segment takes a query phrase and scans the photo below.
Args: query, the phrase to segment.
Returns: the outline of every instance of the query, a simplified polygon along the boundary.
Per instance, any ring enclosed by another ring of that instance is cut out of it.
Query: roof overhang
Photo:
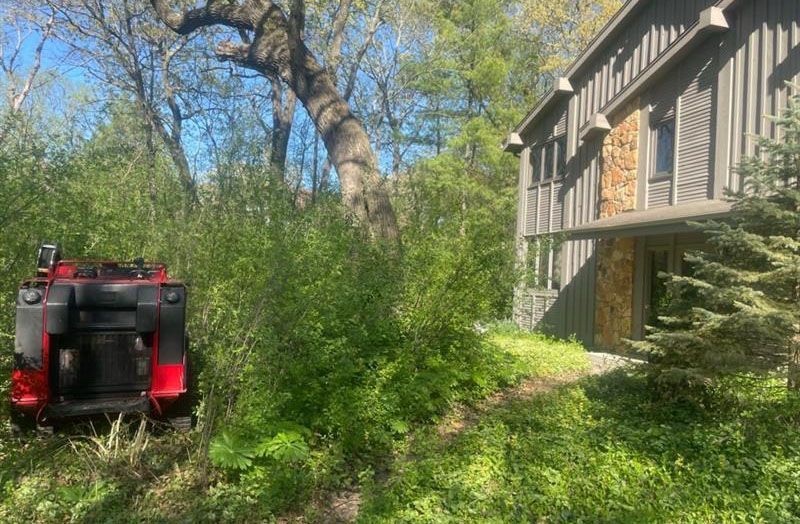
[[[520,124],[515,129],[515,134],[522,135],[525,131],[540,115],[544,114],[551,109],[561,100],[565,97],[574,94],[574,89],[567,77],[558,77],[553,86],[545,95],[534,107]]]
[[[715,200],[709,200],[674,206],[663,207],[639,211],[630,211],[564,230],[571,240],[634,236],[673,233],[692,230],[689,222],[702,220],[723,218],[730,215],[732,207],[731,201]]]
[[[516,154],[521,153],[524,148],[524,144],[519,134],[517,133],[510,133],[502,145],[502,150],[506,152],[510,152]]]

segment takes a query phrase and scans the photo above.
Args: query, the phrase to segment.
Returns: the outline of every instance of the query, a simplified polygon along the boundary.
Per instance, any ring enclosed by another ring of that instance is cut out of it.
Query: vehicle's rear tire
[[[9,423],[11,434],[19,437],[23,436],[31,432],[37,427],[34,419],[21,413],[15,412],[12,411],[9,418]]]
[[[191,416],[179,416],[177,417],[172,417],[168,419],[170,424],[175,431],[182,433],[186,433],[191,431],[192,427],[192,420]]]

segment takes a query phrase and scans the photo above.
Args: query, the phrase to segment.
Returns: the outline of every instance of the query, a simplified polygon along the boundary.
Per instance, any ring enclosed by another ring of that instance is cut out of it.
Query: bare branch
[[[21,107],[31,90],[35,79],[41,67],[41,57],[44,46],[51,34],[54,25],[55,17],[55,13],[52,13],[46,24],[41,38],[34,52],[34,60],[24,85],[22,89],[13,102],[12,109],[15,112],[19,111]]]
[[[364,56],[372,45],[376,33],[382,23],[382,8],[385,0],[380,0],[377,5],[374,13],[367,27],[367,32],[362,45],[358,50],[351,65],[347,78],[347,82],[344,93],[345,100],[349,100],[355,88],[358,72]]]
[[[341,58],[341,51],[344,38],[344,33],[348,19],[349,19],[352,0],[340,0],[339,5],[334,16],[331,32],[329,49],[327,56],[326,65],[332,75],[336,75]]]

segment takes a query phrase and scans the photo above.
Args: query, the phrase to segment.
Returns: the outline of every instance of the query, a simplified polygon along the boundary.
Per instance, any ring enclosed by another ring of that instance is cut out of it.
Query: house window
[[[540,238],[531,240],[531,251],[529,261],[531,272],[530,284],[539,289],[544,289],[558,291],[561,289],[561,248],[559,244],[553,245],[552,240],[543,240]]]
[[[550,281],[550,289],[555,290],[561,290],[561,249],[557,247],[552,251],[552,259]]]
[[[567,142],[565,135],[556,139],[555,143],[557,151],[556,156],[556,177],[563,177],[566,173],[566,166],[567,160],[566,156],[567,152]]]
[[[532,170],[531,185],[533,185],[540,181],[542,167],[541,158],[541,146],[534,146],[531,152],[530,158]]]
[[[544,172],[543,180],[548,180],[554,177],[555,169],[555,151],[556,145],[555,140],[547,143],[544,147],[545,151]]]
[[[541,182],[547,181],[556,177],[562,177],[566,175],[567,155],[567,145],[566,136],[562,135],[543,144],[532,148],[530,157],[532,169],[531,185]]]
[[[542,248],[540,251],[537,269],[537,286],[543,288],[547,288],[549,271],[549,266],[550,250]]]
[[[670,175],[674,172],[675,143],[675,119],[671,118],[663,121],[657,124],[654,129],[655,149],[655,176]]]

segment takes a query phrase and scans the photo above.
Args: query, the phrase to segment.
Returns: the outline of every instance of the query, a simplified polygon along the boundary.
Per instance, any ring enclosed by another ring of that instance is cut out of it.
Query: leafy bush
[[[0,280],[0,394],[7,392],[13,340],[14,293],[19,281],[31,274],[36,249],[41,240],[60,240],[68,256],[131,259],[138,256],[167,263],[172,275],[189,283],[189,326],[193,367],[198,372],[201,401],[198,413],[203,431],[194,436],[201,450],[207,449],[212,468],[206,476],[211,506],[241,486],[243,506],[259,505],[264,515],[302,500],[317,486],[350,483],[365,462],[384,455],[416,423],[431,420],[453,403],[478,397],[507,382],[513,366],[474,330],[475,322],[507,315],[511,292],[513,198],[510,192],[494,194],[474,177],[442,160],[432,162],[398,187],[397,204],[404,219],[402,246],[387,246],[374,242],[349,220],[334,195],[320,195],[314,205],[296,206],[294,195],[261,167],[236,164],[199,185],[200,203],[187,211],[167,162],[157,161],[155,172],[141,161],[142,151],[121,110],[84,145],[60,156],[43,149],[3,151],[0,164],[0,196],[9,200],[18,193],[35,192],[21,216],[2,216],[11,225],[0,229],[0,264],[6,270]],[[151,439],[148,450],[161,450],[159,442]],[[469,206],[452,205],[467,197]]]

